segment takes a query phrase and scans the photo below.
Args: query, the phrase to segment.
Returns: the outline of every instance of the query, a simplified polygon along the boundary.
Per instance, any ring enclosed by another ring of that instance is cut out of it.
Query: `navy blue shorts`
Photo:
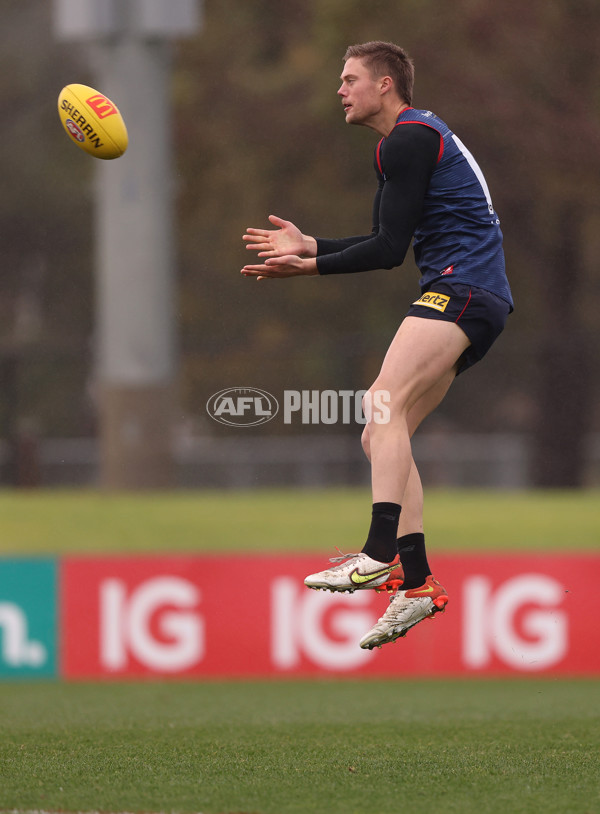
[[[470,347],[463,353],[458,361],[458,373],[463,372],[482,359],[502,331],[511,308],[505,300],[488,291],[474,286],[442,280],[432,284],[408,310],[407,315],[416,317],[454,322],[461,328],[471,342]]]

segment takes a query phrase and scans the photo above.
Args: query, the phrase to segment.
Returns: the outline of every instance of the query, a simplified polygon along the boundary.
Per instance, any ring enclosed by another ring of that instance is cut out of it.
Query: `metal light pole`
[[[97,372],[100,406],[101,484],[110,488],[153,488],[173,484],[172,426],[175,403],[175,371],[173,203],[173,184],[169,105],[170,39],[193,34],[200,27],[198,0],[54,0],[55,26],[59,40],[89,41],[96,88],[117,103],[129,131],[129,148],[123,157],[113,161],[99,161],[96,170]]]

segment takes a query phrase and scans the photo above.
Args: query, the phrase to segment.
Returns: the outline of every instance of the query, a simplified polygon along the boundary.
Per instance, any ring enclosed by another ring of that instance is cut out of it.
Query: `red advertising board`
[[[319,556],[263,556],[259,555],[66,558],[61,562],[61,671],[66,678],[177,677],[257,677],[339,675],[355,676],[494,675],[520,674],[585,675],[600,674],[600,629],[595,620],[594,601],[600,555],[471,555],[435,556],[436,574],[451,596],[446,612],[420,624],[403,639],[372,652],[360,650],[358,641],[384,611],[389,598],[368,589],[345,595],[309,590],[303,586],[304,575],[323,568],[326,562]]]

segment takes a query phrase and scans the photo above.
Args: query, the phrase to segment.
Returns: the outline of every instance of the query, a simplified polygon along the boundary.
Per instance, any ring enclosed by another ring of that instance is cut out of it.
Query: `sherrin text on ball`
[[[63,126],[70,139],[85,152],[97,158],[112,159],[122,156],[128,145],[128,133],[122,116],[116,105],[103,94],[92,88],[82,84],[70,84],[63,88],[58,99],[58,111]]]

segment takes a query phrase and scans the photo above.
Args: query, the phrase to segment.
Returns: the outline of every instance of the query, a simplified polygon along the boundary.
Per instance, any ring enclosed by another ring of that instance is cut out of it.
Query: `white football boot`
[[[327,590],[339,592],[352,592],[358,589],[373,588],[380,591],[395,591],[401,584],[404,577],[398,556],[392,563],[383,563],[372,559],[364,553],[357,554],[344,554],[339,557],[333,558],[329,561],[336,564],[325,570],[305,577],[304,583],[308,588]]]
[[[405,590],[398,590],[390,599],[390,603],[384,614],[369,632],[364,635],[360,641],[360,647],[369,650],[395,640],[406,635],[407,631],[426,618],[433,617],[435,613],[443,611],[448,601],[448,596],[444,588],[432,576],[428,576],[424,585],[417,588]]]

